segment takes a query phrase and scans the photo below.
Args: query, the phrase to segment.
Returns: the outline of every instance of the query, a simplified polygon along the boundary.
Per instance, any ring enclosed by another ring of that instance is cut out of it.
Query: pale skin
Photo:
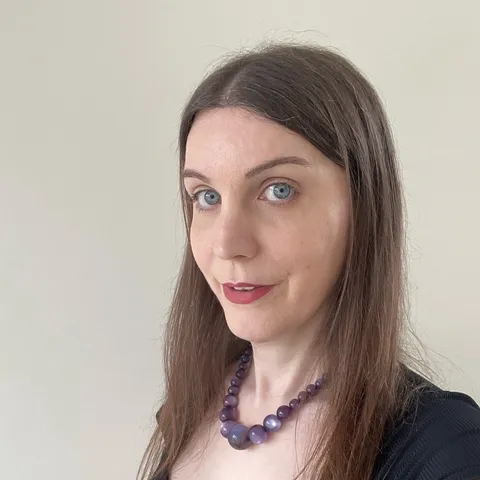
[[[194,200],[190,240],[196,262],[223,308],[228,326],[234,334],[252,343],[254,360],[239,393],[239,421],[247,425],[262,423],[264,417],[292,399],[324,373],[321,365],[313,365],[308,351],[323,319],[323,300],[340,273],[345,257],[350,209],[348,187],[344,170],[328,159],[303,137],[275,123],[244,110],[227,108],[202,112],[197,116],[187,141],[184,184],[187,193]],[[203,427],[175,464],[171,478],[175,480],[245,479],[257,472],[265,479],[290,480],[303,466],[306,447],[309,443],[308,427],[314,414],[328,405],[328,389],[298,410],[266,443],[241,451],[234,450],[219,433],[219,421]],[[235,304],[226,298],[222,286],[225,282],[275,285],[267,295],[249,304]],[[234,366],[225,380],[225,392],[234,371]]]

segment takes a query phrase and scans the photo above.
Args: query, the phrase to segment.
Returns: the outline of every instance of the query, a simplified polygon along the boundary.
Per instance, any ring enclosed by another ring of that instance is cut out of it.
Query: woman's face
[[[344,170],[329,160],[303,137],[273,122],[241,109],[224,108],[205,111],[197,115],[187,141],[184,180],[185,188],[194,203],[190,239],[195,260],[224,310],[228,326],[236,336],[257,343],[309,332],[321,322],[320,311],[323,302],[339,274],[343,264],[348,231],[349,203],[348,187]],[[249,284],[244,291],[232,288],[236,284]]]

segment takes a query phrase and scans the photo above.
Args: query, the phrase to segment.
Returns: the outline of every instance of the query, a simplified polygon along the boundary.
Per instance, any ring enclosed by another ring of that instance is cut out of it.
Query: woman
[[[142,463],[140,479],[184,480],[264,478],[269,479],[480,479],[480,408],[466,394],[443,391],[412,370],[416,362],[405,349],[406,320],[403,197],[391,133],[381,102],[371,85],[349,61],[328,49],[279,43],[237,55],[211,73],[194,92],[183,113],[180,130],[180,178],[188,239],[165,336],[166,398],[157,416],[158,425]]]

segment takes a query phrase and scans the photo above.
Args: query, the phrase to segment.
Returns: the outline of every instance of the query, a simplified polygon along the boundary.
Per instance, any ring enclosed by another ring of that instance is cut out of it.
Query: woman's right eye
[[[202,211],[211,209],[220,202],[220,196],[217,192],[213,190],[205,189],[206,190],[201,190],[195,193],[190,197],[195,204],[197,209]]]

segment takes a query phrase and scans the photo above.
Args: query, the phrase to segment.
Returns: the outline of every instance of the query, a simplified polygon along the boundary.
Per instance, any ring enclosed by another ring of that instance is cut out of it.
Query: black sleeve
[[[383,480],[480,480],[480,408],[469,396],[459,393],[454,393],[433,401],[426,407],[418,409],[411,417],[407,419],[391,440],[388,446],[382,471],[374,479]]]

